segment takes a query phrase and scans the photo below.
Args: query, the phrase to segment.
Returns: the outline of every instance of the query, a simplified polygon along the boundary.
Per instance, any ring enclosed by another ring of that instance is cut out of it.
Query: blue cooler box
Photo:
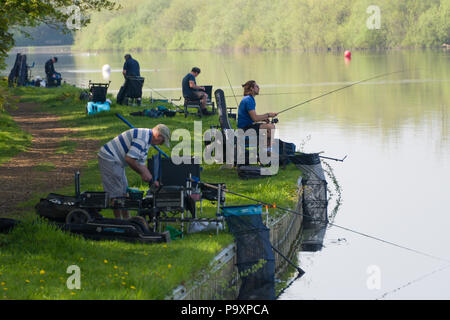
[[[102,103],[94,102],[88,102],[86,108],[86,112],[89,116],[90,115],[96,114],[103,111],[110,111],[110,103],[106,101],[107,102]]]

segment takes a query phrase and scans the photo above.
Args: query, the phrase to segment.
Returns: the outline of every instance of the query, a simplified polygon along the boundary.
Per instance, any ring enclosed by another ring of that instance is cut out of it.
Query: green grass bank
[[[164,244],[133,244],[116,241],[91,241],[63,232],[36,216],[33,210],[28,209],[48,194],[36,193],[30,199],[18,205],[18,210],[23,210],[23,224],[6,235],[0,235],[0,298],[5,299],[164,299],[177,286],[202,276],[209,269],[212,258],[234,240],[228,232],[187,234],[183,239]],[[8,89],[8,94],[19,98],[20,102],[37,103],[39,111],[58,115],[65,126],[72,129],[75,133],[63,139],[57,152],[64,154],[73,152],[77,146],[71,138],[97,140],[99,146],[127,129],[126,125],[114,115],[117,111],[136,127],[152,127],[159,123],[164,123],[172,130],[179,128],[187,129],[194,139],[194,120],[200,120],[193,116],[186,118],[181,114],[168,118],[132,117],[129,113],[161,104],[150,105],[150,101],[144,99],[142,107],[112,106],[111,111],[89,116],[85,113],[85,101],[79,101],[80,89],[66,85],[60,88],[50,89],[29,87]],[[296,207],[296,183],[300,172],[292,165],[280,170],[277,176],[255,180],[241,180],[234,169],[220,169],[220,165],[202,165],[202,181],[225,183],[230,190],[285,207]],[[1,154],[7,154],[9,158],[28,147],[31,139],[16,127],[8,114],[3,112],[0,116],[11,124],[11,130],[17,138],[16,149],[7,149],[9,137],[2,124],[0,138]],[[81,190],[102,191],[97,161],[91,159],[81,171]],[[81,290],[69,290],[66,284],[68,277],[67,268],[72,265],[80,266],[81,273]],[[129,185],[144,190],[148,188],[137,174],[127,168]],[[202,119],[203,132],[218,123],[217,115]],[[239,197],[227,194],[227,204],[232,205],[253,203]],[[214,216],[216,205],[204,201],[205,215]],[[73,184],[53,192],[69,195],[75,194]],[[51,163],[45,163],[45,167],[37,170],[53,170]],[[106,210],[101,214],[111,217],[113,212]],[[156,153],[152,149],[148,155]],[[168,149],[161,147],[168,154]]]
[[[31,135],[21,130],[6,110],[5,107],[14,108],[14,102],[8,93],[6,81],[0,81],[0,151],[0,164],[7,162],[11,157],[22,151],[25,151],[27,147],[31,144]]]

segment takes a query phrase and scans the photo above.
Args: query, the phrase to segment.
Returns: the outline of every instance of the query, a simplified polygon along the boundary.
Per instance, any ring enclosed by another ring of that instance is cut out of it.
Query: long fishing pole
[[[147,85],[149,88],[160,96],[167,100],[168,102],[177,107],[179,107],[181,106],[174,103],[173,102],[173,101],[177,101],[181,100],[181,96],[180,99],[175,99],[169,98],[158,92],[158,91],[151,87]]]
[[[352,86],[378,78],[387,76],[393,74],[404,72],[404,70],[400,70],[402,71],[397,71],[383,74],[379,75],[366,79],[356,82],[350,84],[340,88],[331,91],[305,101],[285,109],[277,113],[278,115],[282,113],[310,102],[320,98],[331,94],[344,89],[348,88]]]
[[[238,100],[237,102],[237,98],[234,92],[234,90],[231,84],[231,82],[225,69],[225,66],[223,65],[224,72],[226,76],[232,92],[236,103],[236,107],[240,106],[239,105]]]
[[[115,114],[115,115],[126,124],[131,128],[136,128],[131,124],[122,116],[118,113]],[[151,144],[151,146],[155,148],[159,153],[163,154],[166,158],[170,159],[170,157],[158,147],[155,145]]]
[[[441,261],[450,262],[449,259],[436,256],[427,253],[411,248],[394,243],[371,235],[361,232],[342,226],[326,221],[317,219],[313,219],[312,221],[336,227],[368,238],[406,250],[418,254]],[[280,207],[275,204],[268,203],[268,202],[253,198],[231,191],[227,189],[223,189],[222,191],[228,193],[262,204],[287,212],[291,213],[305,217],[312,218],[309,216],[287,208]],[[200,182],[204,185],[210,188],[218,189],[218,187],[204,182]],[[199,181],[194,181],[198,183]]]
[[[257,95],[259,96],[274,96],[281,95],[298,94],[305,94],[312,93],[309,91],[305,91],[301,92],[288,92],[270,93],[261,93]],[[233,96],[226,96],[228,95],[224,96],[227,98]],[[244,95],[235,95],[241,97]]]
[[[287,262],[297,270],[298,274],[296,278],[294,279],[297,279],[301,277],[305,274],[305,271],[298,266],[276,248],[270,243],[270,239],[269,242],[269,244],[272,249],[278,254]],[[250,222],[246,221],[240,217],[238,216],[234,216],[239,219],[241,223],[248,226],[249,227],[254,227]],[[258,235],[263,241],[269,239],[263,238],[261,236],[261,234],[258,233]]]
[[[383,299],[388,295],[399,291],[411,285],[423,280],[428,277],[433,275],[439,272],[441,272],[449,268],[450,268],[450,264],[448,264],[438,269],[432,271],[416,279],[410,281],[405,284],[390,291],[386,292],[380,297],[375,300],[378,300]]]
[[[147,85],[150,89],[165,99],[170,100],[170,99],[160,93],[151,87]]]
[[[340,159],[334,158],[324,156],[320,156],[319,154],[319,157],[324,159],[333,160],[338,162],[342,162],[347,158],[347,154],[344,158]]]

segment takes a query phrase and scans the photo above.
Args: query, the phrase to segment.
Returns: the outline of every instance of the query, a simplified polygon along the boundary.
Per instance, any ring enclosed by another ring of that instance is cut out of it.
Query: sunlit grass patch
[[[13,120],[10,115],[5,112],[0,111],[0,164],[7,162],[11,158],[21,152],[25,151],[31,144],[32,136],[29,134],[21,130],[18,126]]]
[[[77,142],[73,140],[72,140],[66,136],[59,142],[59,145],[57,149],[55,151],[56,154],[70,154],[74,152],[77,146]]]
[[[44,172],[48,172],[54,170],[56,168],[55,164],[54,164],[50,162],[43,162],[41,163],[40,163],[33,168],[34,170]]]
[[[0,237],[0,259],[2,263],[0,267],[0,282],[8,288],[7,292],[0,292],[0,298],[23,299],[163,299],[175,287],[180,283],[186,281],[208,267],[211,260],[225,245],[231,241],[231,236],[227,234],[211,237],[207,234],[188,235],[184,241],[176,241],[166,244],[137,244],[114,241],[95,242],[66,233],[40,219],[28,219],[7,236]],[[68,273],[67,268],[72,265],[79,266],[81,274],[81,290],[76,290],[67,288]]]

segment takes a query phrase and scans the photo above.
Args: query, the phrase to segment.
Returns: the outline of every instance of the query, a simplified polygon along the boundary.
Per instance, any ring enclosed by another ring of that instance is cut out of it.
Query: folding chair
[[[232,109],[237,109],[233,107],[227,107],[224,93],[222,89],[218,89],[214,92],[218,111],[219,115],[219,122],[221,131],[224,138],[223,145],[223,151],[224,159],[226,159],[226,148],[228,136],[226,133],[227,130],[234,130],[229,120],[229,115]],[[249,162],[250,152],[251,149],[258,148],[259,140],[259,136],[257,131],[256,133],[256,145],[252,144],[249,136],[244,136],[245,158],[246,163]],[[235,136],[233,143],[235,150],[235,165],[237,162],[237,139]]]
[[[190,99],[186,97],[184,97],[184,110],[185,116],[186,118],[189,114],[193,114],[202,117],[202,115],[201,104],[200,99]],[[212,90],[213,86],[211,85],[204,85],[205,91],[208,94],[206,106],[211,106],[211,111],[214,115],[216,113],[214,101],[213,103],[212,98]],[[190,113],[188,109],[194,109],[197,111],[194,113]]]
[[[90,80],[89,83],[90,101],[98,103],[104,103],[106,100],[107,95],[107,91],[111,82],[110,80],[109,83],[92,83]]]

